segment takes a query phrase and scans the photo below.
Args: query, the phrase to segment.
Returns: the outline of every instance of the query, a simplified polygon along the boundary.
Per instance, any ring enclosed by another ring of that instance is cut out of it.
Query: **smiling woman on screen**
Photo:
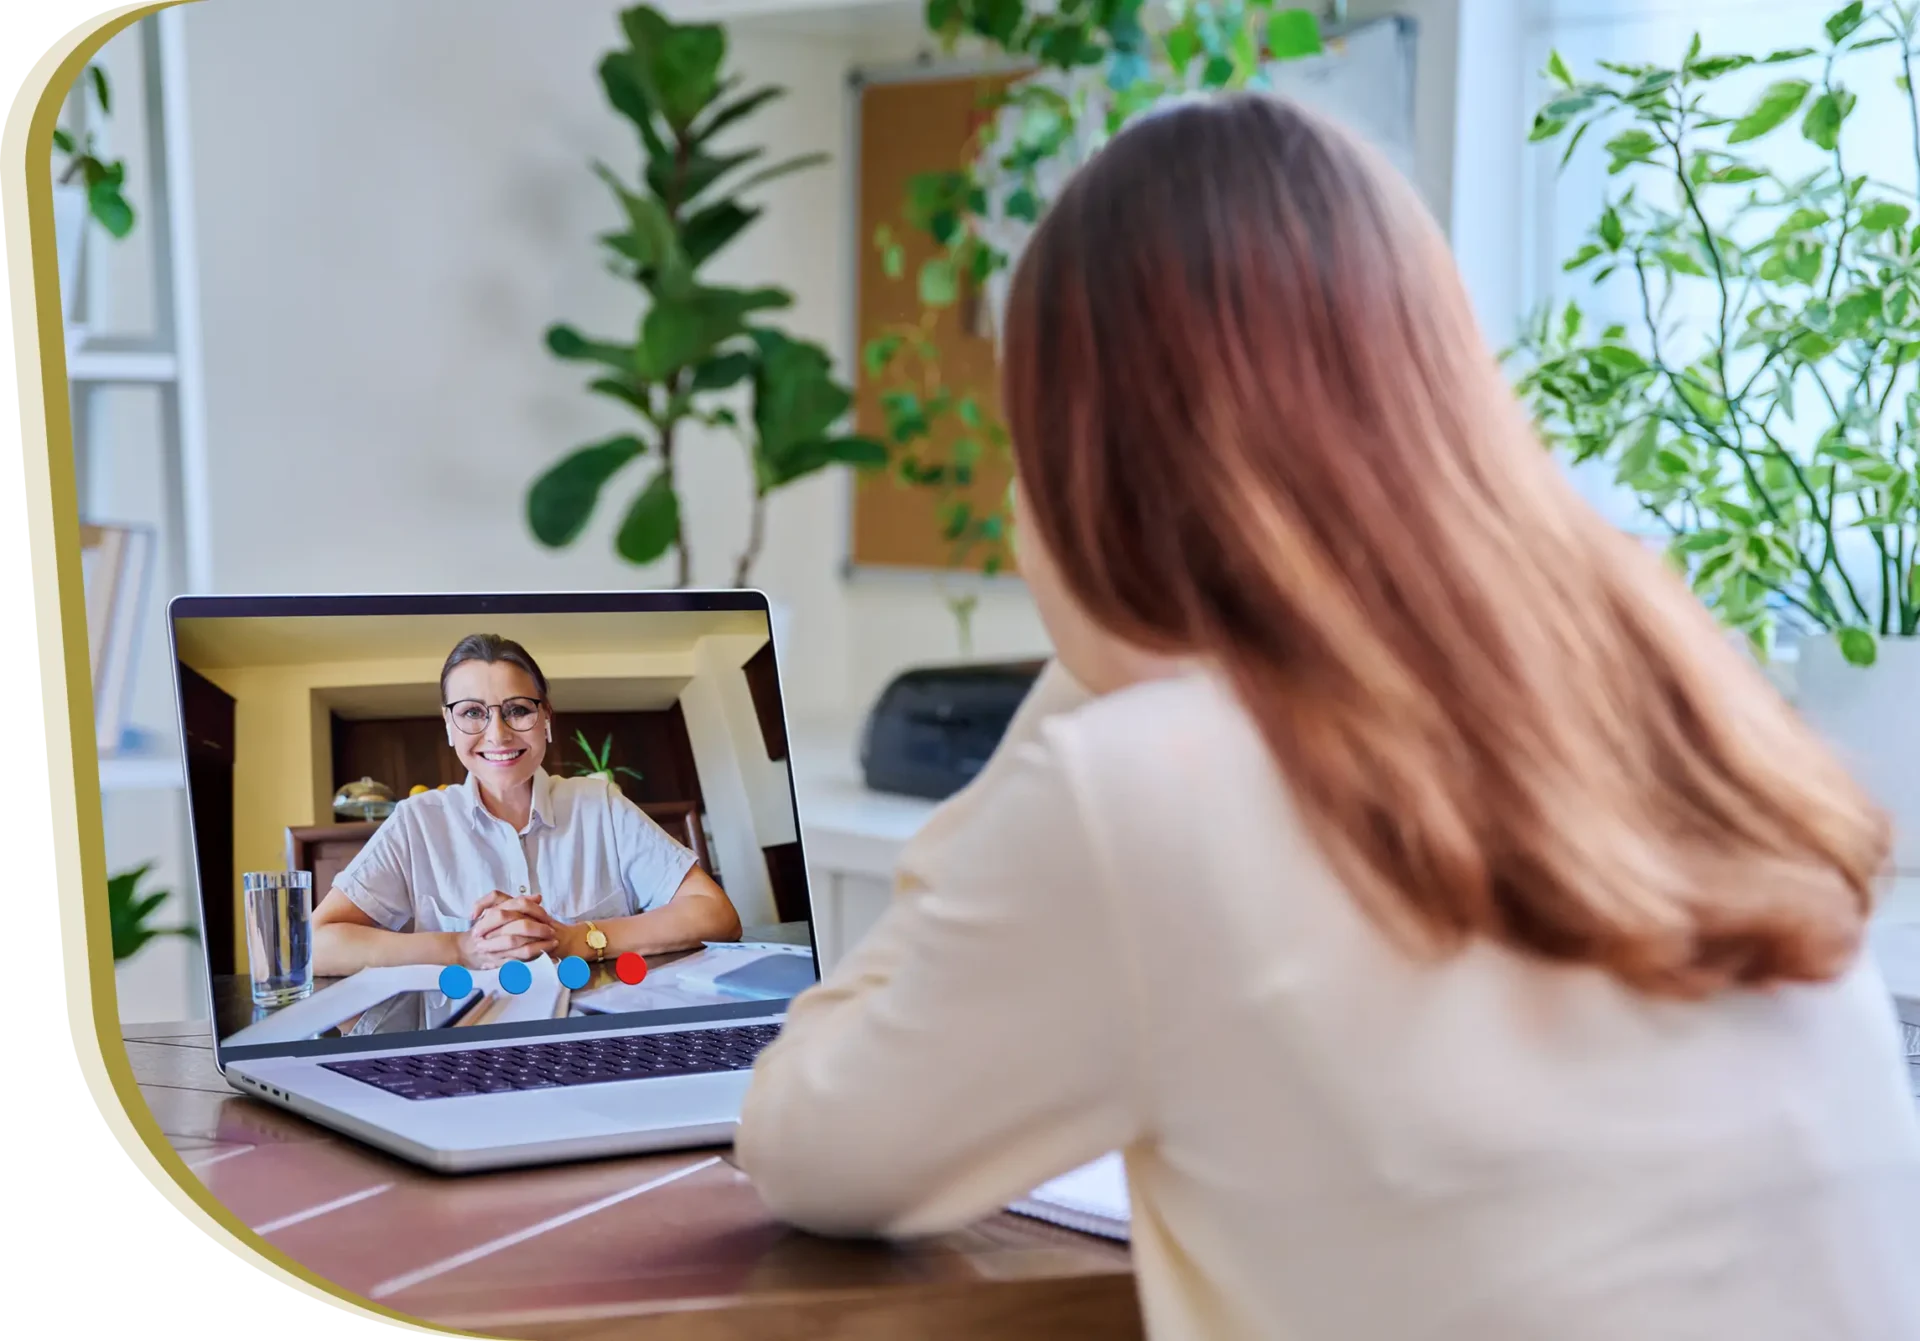
[[[1142,1311],[1155,1337],[1313,1341],[1896,1341],[1920,1337],[1920,1136],[1887,991],[1860,948],[1889,832],[1846,774],[1659,559],[1590,510],[1539,444],[1481,337],[1443,240],[1406,184],[1346,135],[1286,102],[1247,97],[1174,107],[1128,127],[1060,194],[1017,266],[1006,323],[1003,378],[1019,481],[1021,567],[1059,655],[984,771],[908,845],[891,908],[821,986],[801,997],[755,1073],[737,1141],[741,1163],[773,1211],[822,1232],[913,1235],[955,1228],[1110,1150],[1124,1150]]]
[[[740,936],[740,918],[726,895],[693,858],[606,779],[552,777],[541,767],[553,733],[546,679],[527,650],[505,638],[478,633],[461,640],[445,662],[439,684],[448,741],[469,773],[464,785],[403,800],[335,881],[314,913],[315,973],[331,977],[385,964],[457,964],[488,970],[510,960],[577,955],[590,962],[632,951],[650,955]]]

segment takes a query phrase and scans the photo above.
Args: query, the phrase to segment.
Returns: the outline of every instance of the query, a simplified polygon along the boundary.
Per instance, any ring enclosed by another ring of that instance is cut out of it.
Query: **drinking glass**
[[[306,997],[312,992],[312,875],[304,871],[246,872],[242,878],[247,942],[253,1001],[258,1005],[280,1008]]]

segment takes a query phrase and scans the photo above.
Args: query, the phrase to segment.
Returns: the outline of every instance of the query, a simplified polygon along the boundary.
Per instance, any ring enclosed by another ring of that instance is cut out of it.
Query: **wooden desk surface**
[[[692,1151],[502,1173],[448,1177],[425,1172],[228,1089],[215,1067],[204,1025],[149,1025],[126,1032],[132,1068],[158,1125],[207,1189],[259,1234],[312,1271],[380,1304],[451,1328],[559,1341],[619,1336],[680,1341],[751,1337],[761,1341],[829,1335],[839,1338],[1131,1338],[1143,1335],[1126,1248],[1015,1216],[1001,1214],[963,1232],[902,1247],[836,1242],[801,1234],[772,1220],[725,1150]]]

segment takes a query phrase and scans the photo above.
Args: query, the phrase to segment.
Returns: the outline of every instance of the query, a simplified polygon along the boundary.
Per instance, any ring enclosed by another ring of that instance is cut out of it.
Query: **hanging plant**
[[[919,314],[878,334],[863,350],[863,372],[879,385],[891,473],[899,485],[933,493],[950,566],[995,574],[1010,563],[1011,506],[1005,491],[983,505],[977,491],[984,464],[1008,465],[1011,440],[981,387],[955,385],[943,366],[936,334],[939,324],[963,313],[976,332],[999,306],[1012,260],[1071,172],[1128,123],[1172,98],[1198,92],[1262,87],[1273,64],[1315,55],[1323,49],[1318,15],[1270,0],[1179,0],[1151,8],[1141,0],[1062,0],[1045,6],[1018,0],[928,0],[926,26],[950,48],[966,38],[1032,70],[1012,83],[983,80],[978,122],[960,164],[912,178],[902,212],[903,226],[932,240],[933,252],[910,276],[899,232],[885,224],[874,237],[888,277],[915,285]],[[948,597],[966,641],[975,595]]]

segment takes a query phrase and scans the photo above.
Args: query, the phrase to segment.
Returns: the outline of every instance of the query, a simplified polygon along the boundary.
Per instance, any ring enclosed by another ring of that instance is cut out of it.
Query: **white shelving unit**
[[[183,14],[171,8],[136,25],[101,57],[120,56],[123,68],[137,59],[140,98],[137,134],[115,146],[145,198],[135,229],[146,231],[143,266],[119,266],[109,280],[144,279],[152,330],[147,336],[83,334],[69,352],[68,368],[74,399],[76,462],[83,513],[102,508],[101,474],[114,466],[102,449],[101,397],[117,390],[150,387],[157,395],[162,506],[157,528],[165,561],[154,575],[151,597],[160,606],[173,594],[208,589],[198,313],[186,115]],[[129,753],[102,748],[101,777],[103,792],[183,788],[184,774],[171,721],[138,721],[154,744]],[[77,305],[83,309],[102,281],[101,269],[111,243],[96,233],[81,252]],[[148,619],[135,674],[145,681],[171,677],[162,648],[153,645],[154,621]],[[99,130],[110,135],[114,120]],[[129,43],[135,52],[115,50]]]
[[[157,920],[164,925],[193,925],[196,894],[164,610],[171,595],[210,588],[197,282],[186,106],[184,16],[176,7],[143,20],[114,38],[97,58],[111,77],[115,99],[110,118],[92,126],[108,156],[124,158],[136,217],[134,233],[117,243],[93,225],[82,248],[68,325],[68,369],[72,395],[76,480],[83,521],[138,524],[154,533],[154,555],[132,668],[128,740],[102,743],[100,783],[109,870],[152,863],[150,887],[172,891]],[[117,967],[121,1015],[127,1020],[192,1018],[204,1012],[199,950],[181,937],[162,937]]]

